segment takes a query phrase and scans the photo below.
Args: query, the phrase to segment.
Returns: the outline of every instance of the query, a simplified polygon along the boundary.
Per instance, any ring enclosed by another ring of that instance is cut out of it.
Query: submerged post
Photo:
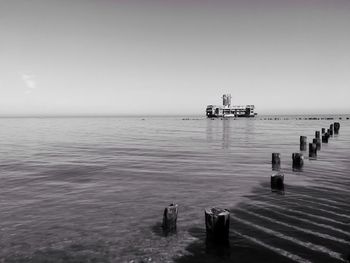
[[[229,237],[230,215],[229,211],[227,209],[217,208],[206,208],[205,211],[205,215],[206,233],[208,238],[223,242],[227,241]]]
[[[300,150],[302,151],[306,151],[307,147],[307,136],[300,136]]]
[[[333,124],[330,124],[329,133],[330,136],[333,136],[334,129],[333,128]]]
[[[322,143],[328,143],[329,134],[328,133],[324,133],[326,134],[322,135]]]
[[[321,150],[321,139],[319,138],[314,138],[313,141],[314,144],[316,144],[317,151]]]
[[[280,157],[280,153],[272,153],[272,169],[275,170],[280,170],[280,162],[281,164]]]
[[[309,157],[314,158],[318,157],[317,156],[317,147],[316,143],[309,143]]]
[[[281,172],[277,172],[279,173],[272,174],[271,177],[271,188],[274,189],[283,189],[284,187],[284,174]]]
[[[334,133],[337,134],[339,133],[340,125],[340,123],[339,122],[335,122],[334,125]]]
[[[320,138],[320,131],[315,131],[315,138]]]
[[[328,139],[331,135],[332,137],[333,132],[332,134],[330,129],[327,129]]]
[[[299,153],[294,153],[292,154],[292,158],[293,162],[292,165],[294,169],[299,169],[303,167],[304,162],[304,158],[303,154]]]
[[[176,230],[177,219],[178,211],[178,205],[173,203],[164,209],[163,217],[163,221],[162,225],[163,229],[167,231]]]

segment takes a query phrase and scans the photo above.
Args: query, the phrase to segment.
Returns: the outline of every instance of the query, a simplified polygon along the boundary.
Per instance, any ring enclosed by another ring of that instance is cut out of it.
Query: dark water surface
[[[299,135],[307,135],[309,140],[314,137],[314,131],[328,126],[336,120],[298,120],[294,118],[274,120],[252,119],[226,120],[212,120],[203,118],[184,120],[180,117],[155,118],[137,118],[0,118],[0,262],[258,262],[346,262],[350,252],[350,121],[342,118],[340,133],[329,140],[329,144],[323,144],[316,160],[306,159],[303,171],[292,171],[291,154],[299,151]],[[219,246],[205,241],[204,208],[213,206],[228,208],[231,212],[231,228],[229,244]],[[271,152],[281,152],[282,169],[285,173],[285,192],[271,192],[269,183],[271,172]],[[160,227],[164,207],[173,201],[179,204],[178,230],[176,234],[165,236]]]

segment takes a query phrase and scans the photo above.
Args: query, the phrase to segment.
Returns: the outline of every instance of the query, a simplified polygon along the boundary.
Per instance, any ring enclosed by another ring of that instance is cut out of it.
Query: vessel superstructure
[[[254,112],[256,106],[252,105],[231,105],[231,95],[229,94],[224,94],[222,97],[223,101],[223,105],[222,106],[212,105],[208,105],[206,109],[206,115],[208,118],[223,117],[253,117],[258,114]]]

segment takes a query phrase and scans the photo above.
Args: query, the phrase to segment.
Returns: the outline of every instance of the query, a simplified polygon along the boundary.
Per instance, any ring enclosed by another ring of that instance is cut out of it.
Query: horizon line
[[[0,113],[0,118],[105,118],[130,117],[141,118],[150,117],[148,118],[157,117],[200,117],[207,118],[206,114],[146,114],[89,114],[7,114],[1,115]],[[293,113],[295,114],[289,113],[276,113],[270,114],[259,114],[254,118],[259,118],[259,116],[323,116],[339,116],[350,115],[350,113]]]

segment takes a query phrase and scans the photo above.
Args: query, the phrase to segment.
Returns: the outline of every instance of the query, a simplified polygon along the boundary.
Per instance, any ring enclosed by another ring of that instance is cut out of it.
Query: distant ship
[[[235,105],[231,106],[231,94],[224,94],[222,98],[223,100],[223,105],[221,106],[212,105],[208,105],[206,109],[206,115],[208,118],[212,118],[221,117],[227,118],[234,117],[232,118],[239,117],[254,117],[258,114],[254,112],[255,106],[253,105],[245,105],[247,106]]]

